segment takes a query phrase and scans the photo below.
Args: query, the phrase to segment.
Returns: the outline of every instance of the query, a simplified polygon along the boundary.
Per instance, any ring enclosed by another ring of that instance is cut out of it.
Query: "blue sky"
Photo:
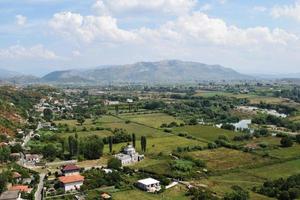
[[[211,64],[220,64],[245,73],[289,73],[300,72],[300,57],[298,53],[300,49],[300,0],[273,0],[267,1],[255,0],[249,1],[237,0],[88,0],[0,0],[0,68],[41,75],[54,70],[60,70],[72,68],[88,68],[108,64],[125,64],[140,61],[154,61],[168,59],[178,59],[196,61]]]

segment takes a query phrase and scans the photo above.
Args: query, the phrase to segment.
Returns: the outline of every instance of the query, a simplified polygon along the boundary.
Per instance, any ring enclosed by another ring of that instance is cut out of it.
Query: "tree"
[[[112,136],[109,136],[108,138],[109,148],[110,154],[112,152],[113,142]]]
[[[17,153],[22,152],[23,148],[22,150],[22,145],[18,143],[14,144],[16,145],[11,146],[11,153]]]
[[[290,200],[290,196],[288,192],[286,191],[282,191],[279,195],[278,199],[281,200]]]
[[[119,113],[119,106],[117,105],[115,105],[115,110],[117,116]]]
[[[296,136],[296,142],[300,144],[300,134],[299,134],[297,135]]]
[[[122,167],[121,161],[119,159],[115,158],[110,158],[112,159],[109,159],[107,164],[108,168],[118,170]]]
[[[42,153],[45,159],[46,158],[48,160],[53,161],[56,157],[58,152],[57,151],[56,147],[52,144],[48,144],[44,146],[42,150]]]
[[[3,146],[5,147],[0,147],[0,163],[7,162],[9,160],[10,156],[10,154],[11,152],[9,147]]]
[[[95,159],[99,159],[103,154],[103,149],[104,147],[103,140],[99,137],[95,135],[93,136],[88,137],[82,142],[82,146],[81,151],[86,159],[91,159],[89,160]]]
[[[141,138],[141,150],[144,152],[146,152],[146,148],[147,144],[146,138],[147,137],[143,136]]]
[[[0,173],[0,194],[6,190],[7,183],[9,179],[9,176],[7,172],[4,172]]]
[[[43,113],[44,119],[48,122],[50,122],[51,121],[53,117],[53,113],[51,109],[47,108],[45,109],[44,109]]]
[[[136,138],[134,132],[132,135],[132,144],[135,149],[136,146]]]
[[[250,198],[249,193],[249,192],[238,186],[232,186],[232,190],[234,190],[230,193],[225,194],[224,200],[248,200]]]
[[[85,118],[83,116],[80,116],[77,118],[77,122],[82,126],[85,121]]]
[[[69,150],[70,156],[72,156],[77,155],[78,151],[78,140],[72,136],[69,136],[68,139]]]
[[[288,137],[283,137],[280,142],[283,148],[284,147],[289,147],[293,146],[293,141],[290,137],[286,136]]]

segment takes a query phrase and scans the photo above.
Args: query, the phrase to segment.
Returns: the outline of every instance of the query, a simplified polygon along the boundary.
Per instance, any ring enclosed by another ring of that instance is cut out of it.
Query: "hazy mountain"
[[[128,82],[141,83],[181,83],[186,82],[209,81],[232,80],[240,80],[251,79],[251,77],[246,75],[241,74],[229,68],[226,68],[219,65],[210,65],[194,62],[187,62],[175,60],[166,60],[168,61],[152,62],[140,62],[135,64],[100,67],[95,69],[83,70],[74,70],[58,71],[52,72],[41,78],[43,82],[69,83],[77,83],[81,82],[100,83],[124,83]]]
[[[0,79],[3,79],[1,80],[11,78],[15,76],[20,76],[21,74],[17,72],[4,69],[0,69]]]

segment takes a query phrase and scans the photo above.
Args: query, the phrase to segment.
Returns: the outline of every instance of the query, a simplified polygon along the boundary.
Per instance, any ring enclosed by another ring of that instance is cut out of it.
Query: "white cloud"
[[[278,18],[285,17],[294,19],[298,21],[300,21],[300,1],[296,1],[294,5],[290,5],[276,6],[272,8],[271,14],[274,18]]]
[[[107,14],[108,12],[112,13],[135,12],[141,13],[147,11],[145,12],[150,11],[160,13],[173,14],[178,15],[185,14],[192,10],[195,6],[197,2],[196,0],[97,0],[93,6],[94,9],[98,10],[99,15],[100,14]]]
[[[264,12],[268,9],[266,7],[262,6],[255,6],[253,9],[254,11],[259,12]]]
[[[201,9],[199,10],[204,11],[208,11],[212,9],[212,5],[210,4],[205,4],[199,8]]]
[[[221,19],[208,17],[207,15],[200,12],[197,12],[192,15],[179,17],[176,21],[171,21],[167,23],[162,26],[158,30],[146,29],[147,28],[141,29],[140,34],[142,35],[146,35],[148,39],[151,38],[156,41],[159,37],[163,40],[176,40],[173,42],[182,42],[195,44],[218,45],[234,46],[249,45],[254,45],[275,44],[284,45],[290,42],[298,41],[298,36],[289,33],[284,30],[280,29],[276,29],[272,30],[266,27],[255,27],[243,29],[232,25],[228,25]]]
[[[9,47],[5,49],[0,49],[0,56],[1,58],[14,59],[40,59],[51,60],[60,58],[52,51],[46,49],[44,46],[39,44],[31,47],[24,47],[20,45],[14,45]]]
[[[83,16],[79,14],[70,12],[62,12],[60,13],[56,13],[50,21],[49,24],[53,29],[55,31],[61,34],[67,38],[72,39],[74,38],[80,41],[86,42],[88,43],[97,40],[105,43],[116,42],[124,42],[136,39],[136,35],[133,33],[119,28],[117,24],[117,20],[110,16]]]
[[[24,26],[25,25],[27,21],[27,17],[26,17],[22,15],[17,15],[15,16],[16,20],[16,24],[20,26]]]

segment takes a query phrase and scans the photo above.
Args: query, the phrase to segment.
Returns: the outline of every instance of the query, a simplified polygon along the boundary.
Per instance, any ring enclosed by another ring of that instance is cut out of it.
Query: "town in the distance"
[[[204,199],[244,200],[251,199],[258,200],[276,199],[285,200],[300,198],[300,87],[295,80],[273,80],[217,81],[181,84],[145,84],[67,85],[34,84],[22,85],[11,83],[3,83],[0,88],[0,200],[27,199],[74,199],[83,200],[106,199],[157,200],[161,199],[172,200],[200,200]]]

